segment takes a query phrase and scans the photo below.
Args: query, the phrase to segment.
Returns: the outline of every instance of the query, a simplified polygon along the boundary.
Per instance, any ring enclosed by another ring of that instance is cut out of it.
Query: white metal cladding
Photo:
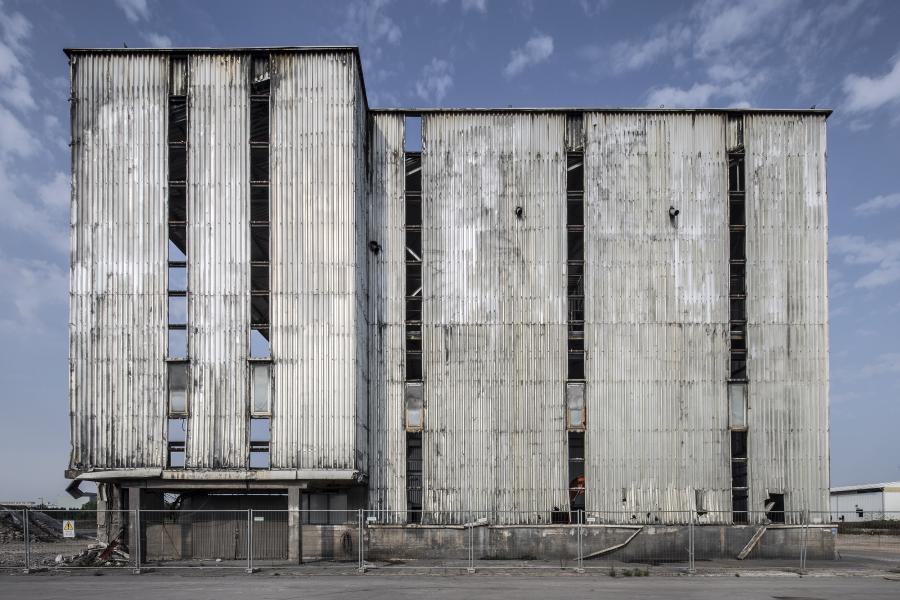
[[[564,385],[565,369],[565,188],[564,115],[536,114],[427,114],[422,120],[423,135],[424,351],[425,427],[423,435],[423,508],[427,519],[448,520],[468,519],[468,511],[487,511],[494,522],[549,519],[551,509],[568,505]],[[527,517],[501,513],[514,510],[530,513]],[[516,205],[525,209],[521,221],[515,215]],[[449,511],[430,516],[428,511]]]
[[[366,448],[359,428],[365,428],[364,414],[360,421],[359,406],[366,401],[366,214],[364,128],[364,101],[358,81],[360,75],[352,52],[273,53],[270,126],[271,220],[271,312],[275,389],[273,406],[271,458],[272,468],[337,469],[365,469]]]
[[[698,114],[585,113],[586,396],[586,507],[588,511],[630,511],[640,520],[677,521],[687,519],[695,507],[696,490],[703,490],[707,511],[730,510],[730,476],[726,381],[728,377],[728,244],[725,139],[723,116]],[[670,205],[681,211],[674,221],[669,216]],[[659,511],[685,511],[664,515]]]
[[[188,348],[190,382],[186,466],[190,468],[245,468],[248,460],[247,434],[249,407],[248,365],[249,295],[249,100],[250,58],[248,54],[193,54],[189,56],[188,95],[189,99],[187,169]]]
[[[71,466],[78,469],[159,466],[164,457],[164,428],[166,385],[165,349],[166,345],[166,132],[168,57],[160,54],[114,55],[85,53],[71,59],[73,105],[72,110],[73,161],[72,170],[70,308],[70,358]]]
[[[404,424],[404,347],[405,215],[404,118],[402,114],[378,114],[373,116],[370,141],[371,171],[369,203],[369,239],[377,242],[381,248],[378,254],[370,253],[369,264],[369,438],[369,505],[371,509],[387,511],[379,520],[404,520],[406,508],[406,438]]]
[[[750,507],[762,507],[768,493],[785,493],[785,510],[827,510],[829,493],[828,412],[828,378],[826,138],[824,117],[816,115],[746,115],[744,126],[746,157],[747,278],[749,411],[749,451]]]

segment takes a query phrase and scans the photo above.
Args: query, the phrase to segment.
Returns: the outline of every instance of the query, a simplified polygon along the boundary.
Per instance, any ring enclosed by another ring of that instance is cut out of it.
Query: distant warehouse
[[[847,522],[889,520],[900,520],[900,481],[836,487],[831,488],[831,511],[833,520]]]
[[[71,478],[101,482],[101,507],[158,507],[164,492],[204,500],[205,506],[377,510],[383,522],[460,523],[475,516],[493,523],[549,523],[585,510],[630,523],[684,523],[699,516],[714,524],[796,521],[800,510],[827,511],[829,494],[826,110],[683,109],[373,109],[368,106],[358,50],[336,47],[162,50],[70,49],[73,175],[70,338]]]

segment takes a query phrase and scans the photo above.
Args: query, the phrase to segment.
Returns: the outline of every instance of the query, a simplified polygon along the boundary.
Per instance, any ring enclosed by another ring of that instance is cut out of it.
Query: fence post
[[[24,572],[29,574],[31,561],[30,558],[31,547],[30,540],[30,533],[28,509],[26,508],[22,510],[23,520],[23,535],[25,546],[24,552],[25,564]]]
[[[471,510],[468,515],[468,535],[469,539],[468,550],[468,562],[467,573],[472,574],[476,573],[474,554],[475,556],[474,547],[474,531],[475,521],[471,512]]]
[[[358,523],[358,564],[357,571],[362,574],[366,571],[365,567],[364,548],[364,527],[365,529],[364,513],[364,509],[358,509],[357,513]]]
[[[689,518],[689,573],[693,574],[696,572],[695,567],[695,539],[694,520],[694,516],[692,513]]]
[[[576,573],[584,573],[585,571],[583,567],[583,538],[584,532],[583,527],[585,511],[578,511],[576,514],[578,515],[577,524],[577,542],[576,547],[577,551],[576,564]]]
[[[140,521],[141,515],[140,508],[136,508],[131,516],[134,520],[134,527],[130,530],[134,532],[133,548],[132,550],[135,555],[135,562],[133,570],[133,574],[140,574],[141,560],[140,561],[141,551],[141,546],[140,542],[141,536],[141,525]],[[129,493],[136,493],[136,491],[132,491]]]
[[[253,508],[247,510],[247,566],[246,571],[249,575],[253,573],[252,553],[253,543]]]
[[[806,572],[806,559],[808,523],[809,519],[807,510],[805,510],[801,513],[802,529],[801,549],[800,573],[803,574]]]

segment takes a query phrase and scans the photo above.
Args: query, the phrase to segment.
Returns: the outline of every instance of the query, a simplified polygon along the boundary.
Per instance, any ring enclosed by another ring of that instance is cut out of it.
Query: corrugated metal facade
[[[694,508],[696,489],[707,490],[707,510],[730,510],[730,479],[726,381],[728,377],[728,233],[724,120],[716,115],[586,113],[585,204],[587,426],[586,435],[586,505],[588,510],[628,511],[655,519],[657,511],[686,511]],[[681,210],[674,221],[669,214],[670,205]]]
[[[427,112],[423,118],[423,334],[424,354],[423,509],[428,520],[458,521],[482,511],[494,521],[542,521],[569,504],[566,429],[566,136],[583,140],[585,158],[586,506],[589,511],[630,511],[644,519],[677,520],[661,511],[693,511],[700,490],[705,510],[731,512],[731,484],[728,418],[729,312],[727,148],[740,134],[739,121],[720,112],[595,111],[568,121],[563,111]],[[370,507],[402,512],[407,508],[404,414],[404,114],[368,112],[356,55],[350,50],[312,51],[271,50],[270,156],[272,349],[274,386],[271,465],[277,471],[338,469],[368,473]],[[169,54],[127,51],[74,54],[71,340],[72,467],[78,470],[165,466],[166,458],[166,136]],[[827,235],[824,115],[747,113],[742,117],[746,158],[750,510],[761,510],[768,493],[785,493],[786,510],[826,510],[828,495]],[[187,468],[244,470],[248,458],[249,210],[249,51],[188,53],[188,316],[190,368]]]
[[[250,317],[249,244],[249,108],[250,56],[235,54],[194,54],[189,57],[188,91],[189,109],[187,178],[188,278],[188,347],[190,379],[186,466],[191,469],[245,468],[248,460],[247,430],[248,338]]]
[[[111,55],[80,55],[71,62],[73,169],[71,222],[70,325],[70,397],[72,446],[71,463],[74,468],[107,467],[141,467],[159,465],[165,456],[164,424],[166,400],[166,293],[166,134],[168,59],[165,55],[144,55],[125,60]]]
[[[370,140],[371,174],[369,209],[369,239],[377,241],[382,248],[378,254],[370,254],[369,271],[369,472],[369,506],[400,519],[406,511],[406,495],[404,405],[404,313],[405,249],[404,224],[405,220],[404,187],[404,119],[402,115],[373,115]]]
[[[424,511],[450,511],[431,518],[460,520],[467,511],[486,511],[496,520],[548,518],[551,508],[567,505],[567,464],[564,402],[565,346],[565,116],[509,114],[494,115],[438,114],[423,117],[423,228],[424,264],[423,365],[426,415],[423,442]],[[504,515],[502,511],[528,511],[528,517]],[[521,221],[515,214],[516,205],[525,209]]]
[[[359,82],[360,74],[351,52],[326,53],[276,53],[272,54],[271,131],[271,247],[272,349],[274,361],[275,395],[273,406],[272,468],[335,469],[365,469],[366,445],[367,347],[366,251],[365,102]]]
[[[829,503],[827,233],[826,140],[824,116],[746,115],[744,129],[746,153],[747,273],[748,299],[749,457],[750,505],[760,507],[769,493],[785,493],[785,510],[828,510]]]

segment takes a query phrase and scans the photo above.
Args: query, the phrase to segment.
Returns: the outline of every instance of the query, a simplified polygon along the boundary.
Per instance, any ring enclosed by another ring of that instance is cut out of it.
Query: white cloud
[[[23,52],[24,50],[22,43],[30,34],[31,30],[31,23],[19,12],[10,13],[0,10],[0,34],[5,42],[14,52]],[[0,9],[4,6],[1,1],[0,3]]]
[[[717,91],[716,87],[710,84],[700,84],[698,83],[689,88],[684,89],[668,86],[651,90],[647,98],[647,106],[653,107],[664,106],[668,108],[677,107],[706,106]]]
[[[870,269],[853,283],[855,288],[874,288],[900,281],[900,240],[876,240],[854,235],[841,235],[830,238],[830,250],[837,255],[842,257],[847,264],[866,267]]]
[[[37,332],[42,332],[46,320],[44,317],[48,309],[65,310],[66,295],[68,284],[67,270],[62,266],[45,261],[4,256],[0,253],[0,280],[4,281],[3,291],[0,295],[0,331],[13,334],[33,335]]]
[[[166,35],[153,32],[146,32],[142,34],[145,40],[149,43],[151,47],[162,48],[170,48],[174,45],[172,39]]]
[[[609,8],[612,4],[612,0],[580,0],[579,4],[586,15],[590,17],[596,16]]]
[[[686,26],[677,25],[670,28],[658,28],[656,33],[648,39],[637,41],[621,41],[614,44],[609,52],[609,58],[613,72],[622,73],[640,69],[682,49],[690,42],[691,36],[690,29]]]
[[[462,0],[462,8],[463,12],[476,11],[481,13],[485,13],[487,9],[487,0]]]
[[[71,192],[70,179],[69,175],[58,171],[50,181],[40,184],[37,189],[38,197],[46,208],[53,210],[60,210],[64,211],[69,207]]]
[[[430,63],[423,68],[421,77],[416,83],[416,93],[422,100],[439,105],[453,84],[453,68],[452,64],[444,60],[433,58]]]
[[[547,35],[537,34],[527,41],[524,47],[512,50],[509,62],[504,70],[504,74],[508,77],[512,77],[520,73],[525,69],[529,67],[547,60],[552,55],[554,48],[553,38]]]
[[[846,110],[854,113],[870,111],[881,107],[887,104],[900,101],[900,53],[893,58],[893,64],[891,70],[881,77],[871,77],[852,74],[844,78],[843,89],[847,96]]]
[[[124,12],[129,22],[136,23],[141,20],[145,20],[149,18],[149,9],[147,0],[115,0],[120,9]]]
[[[726,0],[707,0],[696,5],[695,13],[700,23],[698,34],[695,40],[695,50],[700,57],[708,57],[727,50],[731,47],[756,36],[758,31],[764,28],[773,28],[773,23],[777,24],[778,15],[793,3],[786,0],[746,0],[742,1]]]
[[[871,215],[879,213],[886,210],[900,208],[900,192],[886,195],[880,195],[870,199],[856,206],[854,210],[857,214],[864,215]]]
[[[345,20],[342,27],[342,33],[350,38],[352,42],[358,44],[362,39],[374,45],[385,41],[392,44],[397,44],[402,36],[401,30],[394,20],[385,13],[386,7],[390,4],[390,0],[373,0],[369,2],[357,0],[349,5],[345,14]]]

